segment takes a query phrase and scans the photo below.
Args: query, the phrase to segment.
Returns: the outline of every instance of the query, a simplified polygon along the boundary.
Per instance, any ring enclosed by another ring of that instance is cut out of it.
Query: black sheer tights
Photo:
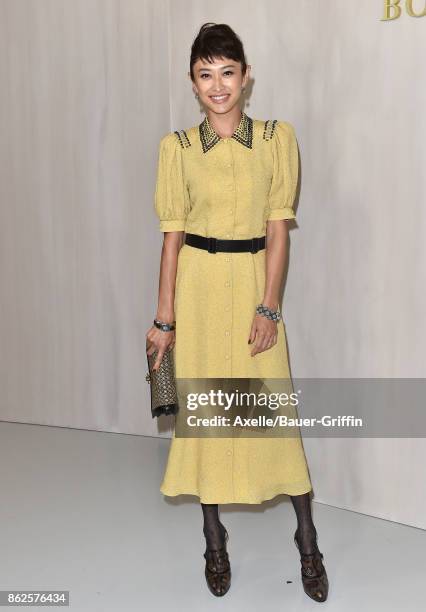
[[[295,496],[290,496],[297,518],[297,534],[301,549],[301,552],[308,553],[312,553],[317,549],[316,538],[316,532],[311,513],[311,497],[309,492],[304,494]],[[219,548],[225,543],[223,529],[221,529],[218,511],[218,504],[207,504],[201,503],[204,521],[204,532],[208,547],[213,548]]]
[[[204,533],[206,538],[207,546],[213,549],[218,549],[223,545],[225,541],[223,529],[220,522],[218,512],[218,504],[207,504],[201,503],[204,521]]]
[[[301,552],[309,554],[314,552],[317,548],[316,539],[316,532],[311,513],[311,503],[310,492],[304,494],[295,496],[290,496],[292,503],[296,513],[297,521],[297,538],[300,543]]]

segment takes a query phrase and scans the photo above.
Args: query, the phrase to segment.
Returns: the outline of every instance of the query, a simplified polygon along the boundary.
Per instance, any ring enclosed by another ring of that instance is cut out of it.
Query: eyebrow
[[[229,68],[235,68],[235,65],[225,65],[227,66],[223,66],[222,69]],[[211,69],[209,68],[205,68],[201,67],[203,68],[199,68],[198,72],[201,72],[203,70],[211,71]]]

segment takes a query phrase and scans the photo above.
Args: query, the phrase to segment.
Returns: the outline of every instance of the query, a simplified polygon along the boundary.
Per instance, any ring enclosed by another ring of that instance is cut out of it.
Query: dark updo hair
[[[197,36],[194,41],[191,48],[190,69],[191,78],[194,82],[193,64],[199,59],[212,63],[216,57],[228,58],[241,63],[243,77],[247,69],[247,65],[242,42],[238,36],[228,24],[218,24],[209,22],[202,25]]]

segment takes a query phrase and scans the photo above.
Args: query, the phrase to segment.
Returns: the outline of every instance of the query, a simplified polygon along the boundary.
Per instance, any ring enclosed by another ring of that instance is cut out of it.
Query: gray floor
[[[205,585],[203,552],[205,548],[200,507],[196,497],[165,498],[159,491],[170,440],[14,423],[0,423],[1,546],[0,565],[0,590],[13,589],[32,590],[65,589],[70,591],[70,609],[74,611],[106,612],[191,610],[298,611],[324,609],[340,612],[362,611],[367,612],[424,610],[424,584],[426,572],[426,533],[421,530],[316,503],[313,511],[330,583],[329,600],[318,604],[306,597],[301,585],[298,553],[292,539],[296,524],[290,500],[284,495],[258,506],[221,505],[221,519],[229,531],[228,549],[232,566],[232,587],[224,598],[215,598]],[[42,610],[55,608],[33,607]]]

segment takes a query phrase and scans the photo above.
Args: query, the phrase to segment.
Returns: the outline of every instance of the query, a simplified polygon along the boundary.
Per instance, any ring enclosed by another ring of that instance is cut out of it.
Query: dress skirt
[[[176,279],[175,296],[176,342],[173,350],[177,378],[290,378],[285,325],[282,319],[278,322],[277,344],[251,357],[252,345],[247,344],[256,307],[263,300],[265,281],[265,249],[253,254],[249,252],[237,253],[219,252],[215,254],[184,244],[179,253]],[[280,494],[297,495],[309,492],[312,487],[302,441],[300,434],[294,437],[177,437],[173,429],[166,468],[160,490],[166,496],[185,494],[197,496],[200,502],[224,504],[231,503],[259,504]],[[181,406],[176,419],[187,415]]]

